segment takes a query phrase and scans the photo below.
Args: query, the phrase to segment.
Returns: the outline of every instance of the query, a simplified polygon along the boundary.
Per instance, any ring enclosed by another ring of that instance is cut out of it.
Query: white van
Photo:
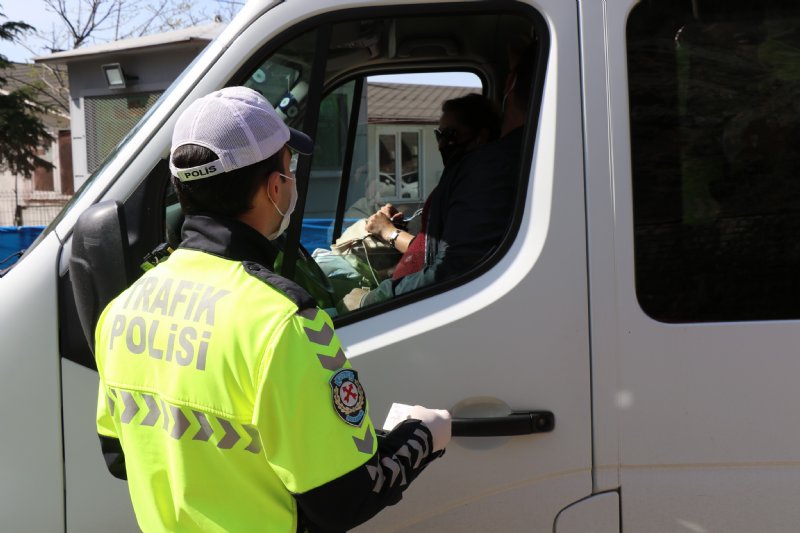
[[[508,204],[509,229],[492,254],[465,275],[336,318],[338,332],[366,387],[374,420],[381,422],[393,401],[448,408],[461,422],[454,438],[446,456],[405,493],[404,500],[361,527],[360,531],[725,532],[796,532],[800,526],[800,245],[800,31],[800,7],[786,0],[587,0],[471,1],[252,1],[169,89],[22,258],[0,281],[0,495],[0,528],[4,531],[136,531],[125,484],[107,473],[94,426],[98,374],[76,313],[70,270],[73,228],[82,212],[101,201],[118,202],[126,219],[122,253],[108,245],[128,283],[135,279],[143,257],[175,230],[166,159],[175,116],[194,99],[229,84],[259,88],[275,105],[299,86],[287,120],[316,138],[318,153],[301,160],[297,171],[309,205],[327,205],[334,239],[342,229],[353,177],[363,164],[377,180],[375,142],[362,136],[365,79],[378,74],[446,71],[476,73],[485,94],[501,104],[510,39],[522,35],[536,45],[531,102],[515,202]],[[300,205],[289,233],[283,268],[288,275],[303,272],[309,257],[296,253],[305,205]],[[308,179],[323,167],[333,179]],[[556,424],[533,424],[552,413]]]

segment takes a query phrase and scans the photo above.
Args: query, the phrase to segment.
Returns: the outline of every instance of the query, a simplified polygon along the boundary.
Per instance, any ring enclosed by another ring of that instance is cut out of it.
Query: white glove
[[[431,432],[433,440],[433,452],[439,451],[445,448],[451,439],[451,415],[447,410],[429,409],[415,404],[408,413],[408,418],[420,420],[428,429]]]

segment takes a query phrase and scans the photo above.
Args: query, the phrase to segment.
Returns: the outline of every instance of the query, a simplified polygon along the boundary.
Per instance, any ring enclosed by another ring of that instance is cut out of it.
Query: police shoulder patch
[[[351,369],[341,369],[333,375],[330,381],[332,392],[333,407],[336,412],[343,421],[348,424],[355,427],[360,427],[366,415],[366,400],[363,388],[358,379],[357,372]]]

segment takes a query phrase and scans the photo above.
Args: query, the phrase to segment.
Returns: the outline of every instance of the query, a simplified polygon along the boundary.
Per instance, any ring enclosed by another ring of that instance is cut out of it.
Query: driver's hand
[[[363,300],[370,291],[368,289],[360,288],[356,288],[351,290],[348,294],[344,296],[342,302],[344,306],[348,311],[352,311],[361,307]]]
[[[365,229],[371,234],[382,239],[382,240],[387,241],[392,232],[396,229],[391,220],[381,210],[368,218],[365,225]]]
[[[403,213],[397,210],[390,202],[380,208],[379,213],[383,213],[388,219],[394,222],[403,218]]]

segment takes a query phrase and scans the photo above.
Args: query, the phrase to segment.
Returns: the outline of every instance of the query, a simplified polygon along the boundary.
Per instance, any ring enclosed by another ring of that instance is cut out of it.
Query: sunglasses
[[[443,140],[449,141],[455,139],[457,132],[454,127],[447,127],[445,128],[438,128],[434,129],[434,132],[437,142],[441,142]]]

